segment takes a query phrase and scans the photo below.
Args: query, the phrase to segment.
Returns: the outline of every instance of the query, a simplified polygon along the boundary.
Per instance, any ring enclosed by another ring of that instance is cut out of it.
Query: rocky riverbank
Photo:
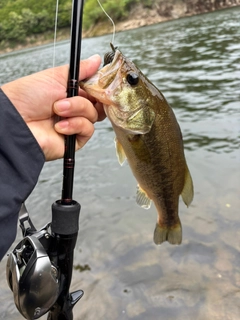
[[[128,18],[122,21],[116,22],[116,30],[117,32],[136,28],[175,19],[214,11],[233,7],[240,6],[240,0],[178,0],[180,1],[170,0],[167,1],[159,0],[150,6],[139,4],[133,7],[129,13]],[[14,46],[0,49],[0,53],[5,53],[29,47],[50,43],[53,41],[53,33],[48,33],[27,38],[25,44],[18,44]],[[101,22],[93,26],[88,30],[83,33],[83,37],[91,37],[105,34],[112,32],[111,23],[106,17],[106,22]],[[57,41],[64,40],[69,38],[70,30],[68,29],[59,29],[57,35]]]
[[[156,1],[155,3],[151,8],[145,7],[141,4],[134,6],[131,10],[127,19],[116,23],[116,30],[117,32],[136,28],[144,26],[158,23],[170,20],[181,18],[187,16],[191,16],[214,11],[229,8],[236,6],[240,6],[240,0],[181,0],[179,1],[171,0],[166,1]],[[110,27],[109,29],[110,21],[105,21],[107,22],[97,24],[90,29],[83,35],[89,37],[92,36],[96,36],[109,33]]]

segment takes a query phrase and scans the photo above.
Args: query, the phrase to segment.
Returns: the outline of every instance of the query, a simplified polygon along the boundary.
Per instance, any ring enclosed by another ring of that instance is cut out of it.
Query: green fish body
[[[121,165],[126,158],[138,183],[137,203],[144,208],[149,208],[152,200],[158,212],[158,218],[154,233],[154,243],[159,244],[166,241],[172,244],[180,244],[182,240],[182,228],[178,214],[179,198],[180,194],[188,207],[193,198],[193,183],[185,158],[181,131],[173,111],[162,94],[142,73],[137,67],[118,50],[114,50],[111,61],[101,69],[92,77],[80,83],[81,88],[103,103],[105,112],[111,123],[116,135],[116,148],[118,159]]]

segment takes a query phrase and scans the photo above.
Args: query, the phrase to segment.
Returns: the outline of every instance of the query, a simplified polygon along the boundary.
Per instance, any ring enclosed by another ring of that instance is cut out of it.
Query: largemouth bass
[[[173,111],[162,94],[142,73],[135,64],[123,55],[121,51],[112,47],[112,52],[105,55],[105,65],[93,76],[79,84],[84,90],[103,104],[105,112],[111,123],[116,135],[116,150],[119,161],[122,165],[126,158],[138,183],[136,202],[144,208],[149,208],[152,200],[158,212],[158,218],[154,233],[154,243],[159,244],[166,241],[172,244],[180,244],[182,240],[182,226],[178,215],[179,197],[181,193],[184,202],[188,207],[193,198],[193,182],[185,158],[181,131]]]

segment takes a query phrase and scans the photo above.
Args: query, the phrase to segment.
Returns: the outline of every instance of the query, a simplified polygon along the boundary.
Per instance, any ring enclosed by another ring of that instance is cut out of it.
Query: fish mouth
[[[111,62],[100,69],[96,74],[89,78],[85,80],[80,82],[80,87],[88,93],[104,104],[108,104],[112,103],[112,98],[116,91],[121,85],[122,80],[120,76],[117,76],[120,69],[124,61],[122,54],[119,50],[116,50],[112,62]]]

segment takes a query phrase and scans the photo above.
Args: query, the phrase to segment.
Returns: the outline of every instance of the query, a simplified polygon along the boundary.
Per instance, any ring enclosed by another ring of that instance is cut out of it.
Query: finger
[[[80,64],[80,80],[86,79],[94,74],[95,74],[99,67],[101,63],[101,57],[97,54],[95,55],[94,55],[85,60],[82,60]]]
[[[76,118],[71,118],[65,119],[55,124],[55,130],[59,133],[65,135],[71,135],[76,134],[77,136],[77,149],[78,149],[84,145],[91,137],[92,136],[94,131],[94,127],[92,123],[87,119],[82,117],[74,117]]]
[[[76,135],[76,151],[80,149],[89,141],[92,136],[94,132],[94,127],[92,124],[92,130],[91,135],[84,135],[80,134]]]
[[[52,86],[52,79],[54,76],[54,80],[56,80],[56,83],[62,85],[61,89],[62,89],[61,93],[65,95],[66,94],[66,90],[68,77],[69,69],[69,65],[62,65],[64,66],[60,66],[53,68],[55,69],[51,68],[45,71],[46,73],[43,74],[43,70],[41,73],[46,76],[47,74],[47,78]],[[97,54],[92,56],[87,59],[83,60],[80,61],[80,74],[79,79],[81,80],[89,77],[96,73],[101,63],[101,57]],[[59,88],[58,87],[55,94],[59,94]]]
[[[66,118],[77,117],[84,117],[91,121],[92,123],[96,122],[98,118],[98,114],[92,103],[88,100],[82,97],[76,96],[74,97],[65,99],[55,102],[53,108],[54,111],[58,116]]]
[[[97,101],[94,105],[95,109],[96,109],[98,116],[98,117],[97,121],[101,121],[105,119],[106,117],[105,111],[104,111],[102,103],[98,102]]]
[[[83,97],[91,101],[92,102],[96,102],[96,99],[85,91],[79,87],[79,90],[78,95]]]
[[[101,103],[97,101],[95,97],[92,96],[83,90],[81,88],[79,91],[79,96],[83,97],[88,100],[95,106],[96,103],[99,103],[101,106]]]

